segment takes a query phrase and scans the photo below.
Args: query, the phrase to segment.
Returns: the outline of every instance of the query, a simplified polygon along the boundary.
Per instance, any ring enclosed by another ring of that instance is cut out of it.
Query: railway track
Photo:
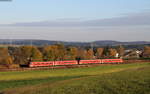
[[[31,67],[33,68],[28,67],[16,68],[0,69],[0,72],[13,71],[21,71],[36,70],[47,70],[60,69],[71,68],[75,68],[90,67],[98,66],[111,65],[118,65],[123,64],[138,63],[146,63],[150,62],[150,60],[124,60],[124,62],[122,63],[106,63],[100,64],[102,63],[98,64],[89,64],[75,65],[66,65],[56,66],[42,67]]]

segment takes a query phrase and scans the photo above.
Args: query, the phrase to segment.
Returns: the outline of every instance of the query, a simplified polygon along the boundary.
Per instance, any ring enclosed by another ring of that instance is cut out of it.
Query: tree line
[[[81,59],[86,60],[93,59],[110,58],[121,58],[124,54],[125,50],[123,46],[121,46],[121,45],[115,48],[107,47],[93,49],[91,48],[84,49],[86,48],[74,47],[72,46],[66,47],[62,44],[57,44],[55,45],[46,45],[41,47],[33,46],[28,46],[10,47],[6,47],[8,48],[1,47],[0,50],[0,65],[4,65],[8,66],[12,64],[27,64],[32,61],[49,61],[66,60],[72,60]],[[143,54],[142,52],[143,57],[150,57],[150,48],[149,46],[145,46],[147,47],[144,47]]]

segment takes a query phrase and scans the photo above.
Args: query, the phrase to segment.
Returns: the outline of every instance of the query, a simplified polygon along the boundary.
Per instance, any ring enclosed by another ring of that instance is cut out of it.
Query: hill
[[[89,42],[71,42],[67,41],[69,42],[63,41],[56,41],[46,40],[42,40],[26,39],[11,39],[13,40],[7,39],[0,39],[0,44],[6,44],[21,45],[32,45],[30,44],[38,46],[45,45],[49,45],[61,43],[67,46],[69,45],[76,46],[85,46],[83,47],[87,46],[91,46],[91,44],[96,47],[103,46],[114,46],[121,45],[130,46],[128,45],[132,46],[137,45],[135,46],[140,45],[150,45],[150,42],[148,41],[136,41],[128,42],[124,42],[109,40],[104,40]]]

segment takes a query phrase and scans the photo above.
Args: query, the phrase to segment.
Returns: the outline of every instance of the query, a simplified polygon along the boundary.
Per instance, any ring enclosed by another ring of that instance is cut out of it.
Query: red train
[[[119,63],[123,63],[123,60],[121,59],[97,59],[95,60],[81,60],[79,61],[75,60],[61,61],[54,61],[40,62],[30,62],[29,67],[44,67],[48,66],[63,65],[70,65],[85,64],[104,64]]]

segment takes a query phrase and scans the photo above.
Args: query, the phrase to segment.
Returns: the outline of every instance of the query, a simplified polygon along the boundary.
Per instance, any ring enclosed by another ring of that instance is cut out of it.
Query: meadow
[[[22,71],[2,72],[0,72],[0,94],[150,94],[150,63],[135,63],[133,64],[112,65],[99,66],[84,68],[63,69],[56,69],[42,70]]]

